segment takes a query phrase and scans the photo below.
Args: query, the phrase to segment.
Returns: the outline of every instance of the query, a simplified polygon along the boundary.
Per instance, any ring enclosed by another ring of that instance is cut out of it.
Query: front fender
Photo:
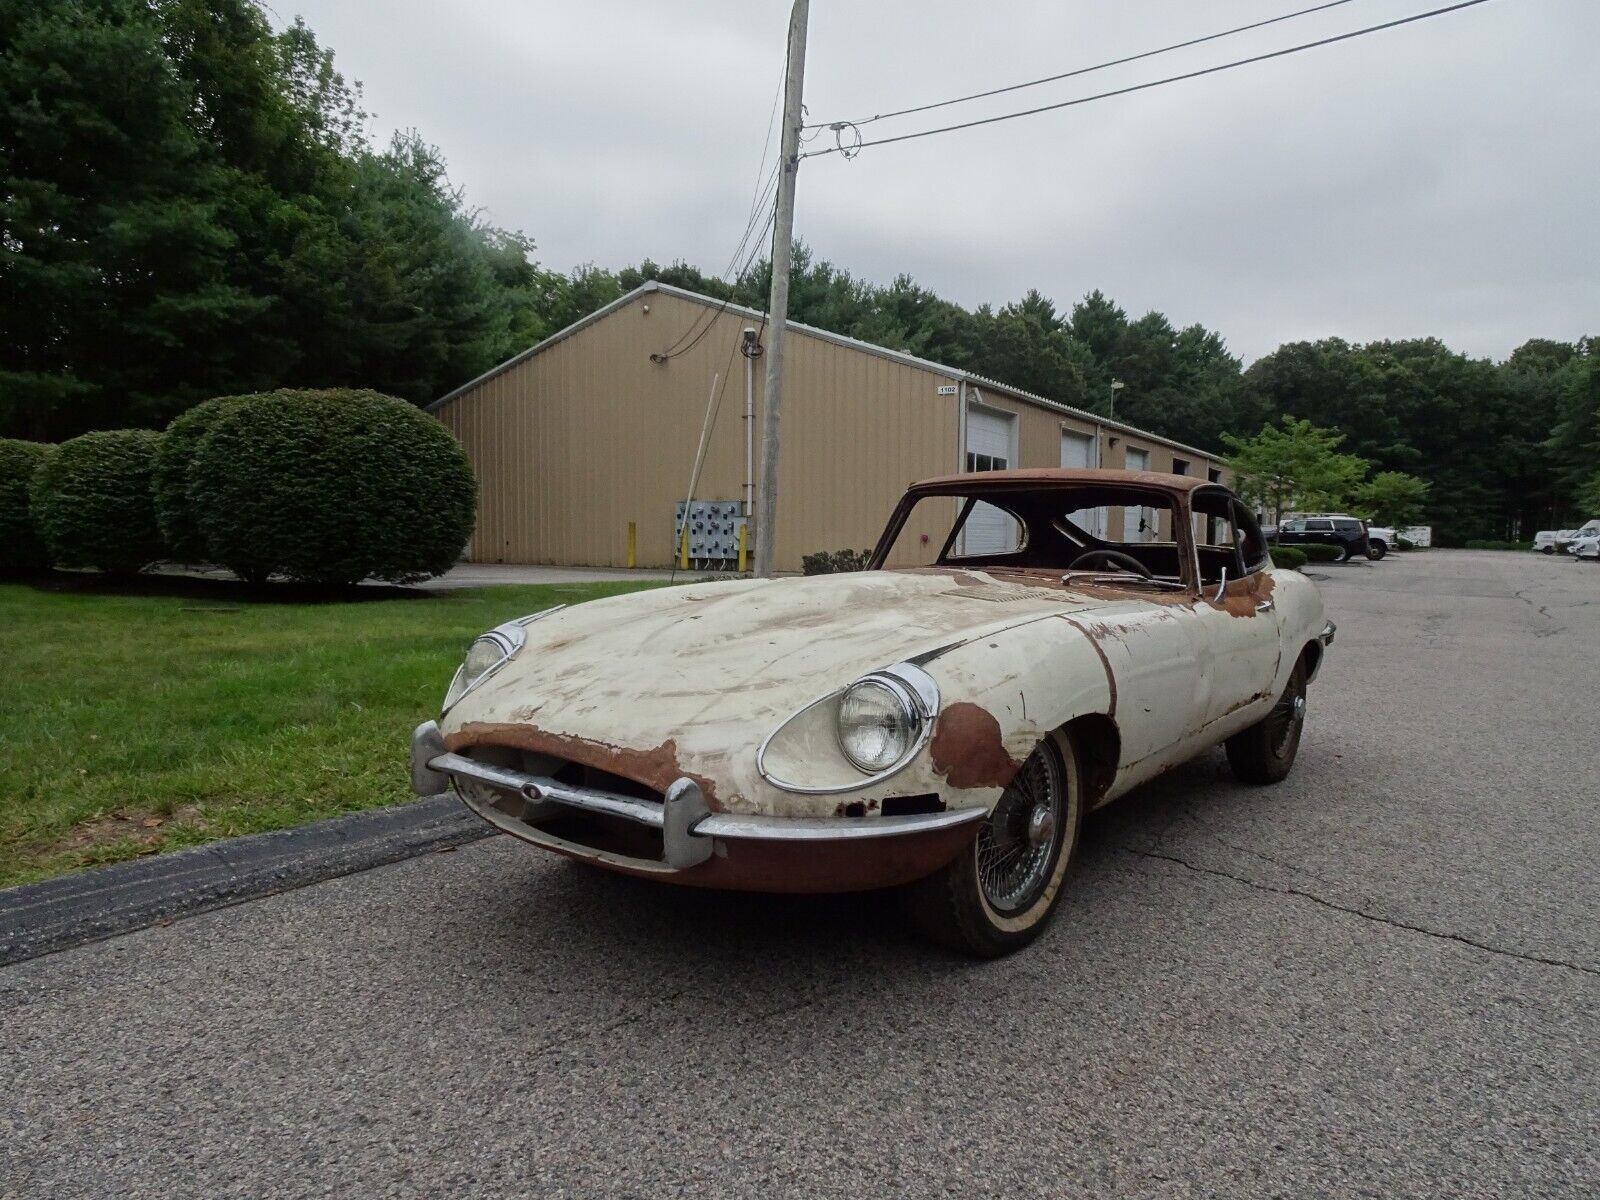
[[[1049,617],[970,641],[923,665],[938,682],[943,703],[926,749],[927,766],[953,808],[974,803],[993,804],[1041,740],[1071,720],[1090,714],[1114,715],[1114,696],[1109,669],[1097,645],[1087,633],[1063,617]]]

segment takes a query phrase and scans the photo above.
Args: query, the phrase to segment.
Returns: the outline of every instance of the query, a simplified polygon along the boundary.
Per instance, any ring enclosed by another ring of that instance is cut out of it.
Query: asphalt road
[[[1340,636],[1318,685],[1297,770],[1276,789],[1241,788],[1215,753],[1144,789],[1091,822],[1077,879],[1051,931],[1026,953],[989,965],[951,960],[918,944],[878,898],[781,899],[681,892],[591,873],[498,838],[16,966],[0,972],[0,1193],[6,1196],[777,1195],[1323,1196],[1592,1196],[1600,1179],[1600,702],[1600,567],[1510,554],[1435,552],[1319,571]]]

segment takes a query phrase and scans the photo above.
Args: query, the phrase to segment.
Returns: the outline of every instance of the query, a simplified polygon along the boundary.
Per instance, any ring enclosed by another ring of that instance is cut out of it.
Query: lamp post
[[[1115,405],[1118,392],[1124,389],[1126,385],[1121,380],[1113,380],[1110,385],[1110,410],[1109,414],[1111,418],[1115,419]]]

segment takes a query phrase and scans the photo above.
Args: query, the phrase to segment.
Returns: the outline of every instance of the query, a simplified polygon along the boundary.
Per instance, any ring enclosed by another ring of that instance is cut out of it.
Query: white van
[[[1579,539],[1600,530],[1600,521],[1590,521],[1579,529],[1550,530],[1537,532],[1533,541],[1533,549],[1546,554],[1568,553],[1572,544]]]
[[[1600,518],[1588,522],[1578,530],[1570,545],[1569,552],[1577,559],[1593,559],[1600,562]]]

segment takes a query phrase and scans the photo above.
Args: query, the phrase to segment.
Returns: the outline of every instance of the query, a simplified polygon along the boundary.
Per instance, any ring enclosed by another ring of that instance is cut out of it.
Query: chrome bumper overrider
[[[1330,620],[1325,622],[1324,626],[1319,635],[1318,639],[1324,647],[1332,645],[1335,639],[1336,629],[1336,625]]]
[[[848,818],[790,818],[710,812],[700,787],[691,778],[681,777],[668,788],[662,803],[563,783],[553,779],[484,763],[448,751],[436,721],[419,724],[412,737],[411,786],[418,796],[432,796],[448,790],[455,781],[473,781],[507,795],[519,796],[531,806],[556,805],[626,820],[663,831],[663,863],[637,864],[680,871],[698,865],[712,855],[715,841],[833,842],[892,837],[943,830],[984,818],[986,809],[975,808],[924,814]],[[520,835],[519,823],[462,795],[469,807],[490,822]]]

